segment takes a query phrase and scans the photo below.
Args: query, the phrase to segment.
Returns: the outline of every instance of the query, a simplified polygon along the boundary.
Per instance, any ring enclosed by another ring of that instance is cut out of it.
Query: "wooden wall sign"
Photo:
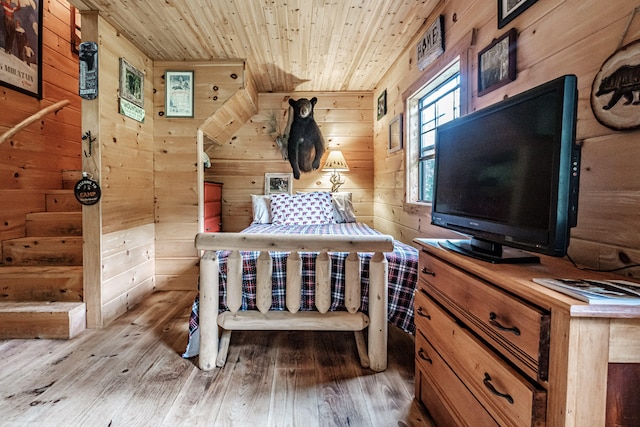
[[[605,61],[600,70],[596,75],[592,85],[591,96],[591,108],[597,120],[603,125],[615,130],[626,130],[640,128],[640,40],[636,40],[617,50]]]
[[[444,16],[440,15],[427,30],[422,37],[416,47],[418,69],[422,71],[437,58],[444,53],[444,34],[443,30],[444,24]]]

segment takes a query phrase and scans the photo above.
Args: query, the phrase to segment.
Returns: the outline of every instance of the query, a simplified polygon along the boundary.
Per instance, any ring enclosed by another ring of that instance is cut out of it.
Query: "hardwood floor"
[[[72,340],[0,340],[2,367],[0,371],[0,426],[189,426],[434,426],[426,412],[414,399],[413,338],[394,327],[389,328],[389,368],[381,374],[360,367],[352,333],[320,332],[233,332],[226,367],[209,372],[199,371],[195,360],[181,359],[187,337],[188,317],[194,292],[156,292],[144,303],[103,329],[89,330]]]

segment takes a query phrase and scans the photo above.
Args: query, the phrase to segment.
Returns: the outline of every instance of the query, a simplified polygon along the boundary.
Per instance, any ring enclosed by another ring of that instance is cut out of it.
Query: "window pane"
[[[455,73],[449,75],[447,79],[441,82],[421,98],[419,103],[420,115],[419,168],[419,201],[426,202],[431,202],[433,190],[433,177],[435,136],[437,126],[445,123],[458,117],[460,112],[460,83],[459,72],[456,68]]]
[[[420,201],[432,201],[433,187],[434,165],[434,159],[432,158],[420,162]]]

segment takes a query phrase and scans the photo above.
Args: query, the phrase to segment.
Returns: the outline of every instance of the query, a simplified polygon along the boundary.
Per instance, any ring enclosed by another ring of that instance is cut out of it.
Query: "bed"
[[[240,233],[199,233],[195,240],[196,247],[201,252],[199,293],[191,310],[188,345],[183,357],[188,358],[199,355],[198,365],[203,371],[224,366],[232,330],[346,330],[354,332],[361,364],[375,371],[385,370],[388,322],[411,334],[415,332],[413,317],[413,299],[417,278],[418,251],[355,220],[350,193],[334,193],[314,192],[295,195],[252,196],[253,223]]]

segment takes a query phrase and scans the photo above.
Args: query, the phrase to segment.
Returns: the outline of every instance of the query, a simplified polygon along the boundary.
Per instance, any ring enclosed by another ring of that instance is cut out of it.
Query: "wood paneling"
[[[635,161],[640,158],[639,131],[613,131],[597,123],[590,106],[591,85],[596,74],[604,62],[618,47],[640,37],[640,19],[636,16],[625,36],[625,30],[634,8],[640,5],[639,1],[626,2],[621,0],[606,5],[596,0],[574,0],[537,2],[508,25],[518,30],[517,49],[517,76],[515,81],[481,97],[477,97],[477,53],[510,28],[497,30],[496,9],[478,0],[470,2],[456,0],[439,4],[434,13],[445,16],[445,55],[421,73],[415,66],[415,43],[422,33],[418,32],[409,46],[377,85],[374,99],[386,88],[389,114],[374,124],[376,184],[375,189],[375,226],[379,229],[409,243],[413,237],[442,237],[447,231],[430,226],[430,206],[415,209],[404,201],[406,164],[404,157],[406,152],[388,154],[386,150],[388,121],[404,109],[402,94],[450,61],[455,50],[471,60],[468,68],[462,68],[463,85],[468,85],[469,111],[477,110],[564,74],[578,75],[579,96],[577,138],[583,144],[578,225],[572,232],[571,256],[592,267],[613,268],[640,262],[637,207],[640,203],[640,177]],[[622,273],[640,278],[640,270],[636,268]]]
[[[156,285],[163,289],[196,289],[198,274],[196,266],[198,257],[193,244],[195,236],[198,231],[198,199],[197,150],[196,137],[197,129],[211,117],[234,93],[245,87],[252,90],[251,84],[244,81],[244,61],[221,61],[217,62],[155,62],[154,67],[156,93],[154,97],[154,110],[156,117],[154,131],[154,175],[156,262]],[[158,114],[164,110],[164,82],[163,77],[165,70],[194,70],[194,118],[168,118]]]
[[[78,83],[77,72],[77,57],[71,53],[69,42],[69,7],[65,0],[53,0],[46,3],[43,12],[43,65],[42,73],[44,97],[40,100],[5,87],[0,87],[0,134],[6,131],[42,109],[62,100],[68,99],[71,103],[55,113],[51,113],[20,131],[0,145],[0,218],[6,219],[0,222],[0,240],[24,236],[23,217],[26,213],[42,210],[33,206],[32,195],[44,201],[44,190],[62,188],[61,170],[66,169],[80,169],[81,160],[80,139],[80,99],[77,94]],[[4,191],[9,189],[25,191],[24,198],[16,200]]]
[[[153,290],[154,276],[154,205],[153,182],[154,165],[153,68],[150,60],[98,15],[90,14],[82,16],[83,40],[98,41],[100,95],[94,100],[83,100],[82,126],[84,132],[90,131],[95,138],[91,157],[83,157],[83,169],[101,184],[102,196],[98,204],[83,207],[84,264],[84,295],[87,306],[87,322],[89,327],[102,327],[132,307]],[[138,122],[119,113],[119,58],[123,58],[144,74],[144,122]]]

